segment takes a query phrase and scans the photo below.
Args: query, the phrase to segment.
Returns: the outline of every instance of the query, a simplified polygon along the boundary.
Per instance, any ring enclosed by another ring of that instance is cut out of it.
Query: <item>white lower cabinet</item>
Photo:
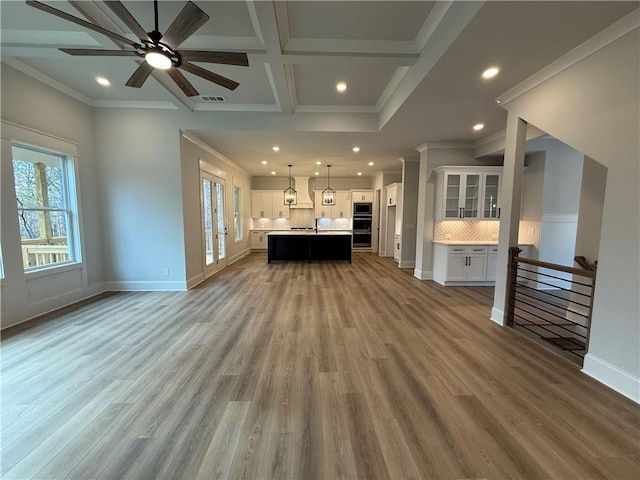
[[[267,237],[268,231],[252,231],[250,239],[250,246],[252,250],[266,250],[268,245],[267,241]]]
[[[486,281],[487,255],[487,246],[450,246],[444,245],[445,250],[437,255],[440,257],[444,254],[444,258],[439,258],[437,270],[436,268],[436,259],[434,256],[434,279],[440,283],[451,282],[481,282]]]
[[[443,285],[494,285],[496,278],[497,254],[498,249],[497,245],[455,245],[434,243],[434,261],[433,279]],[[530,245],[519,245],[522,251],[519,255],[526,258],[529,254]]]

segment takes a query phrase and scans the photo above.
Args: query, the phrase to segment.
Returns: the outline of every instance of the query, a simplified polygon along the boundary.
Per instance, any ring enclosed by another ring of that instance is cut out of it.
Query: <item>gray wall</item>
[[[102,231],[104,236],[105,278],[109,289],[180,289],[186,286],[181,185],[179,116],[173,111],[132,109],[95,109],[94,133],[102,190]],[[164,268],[169,268],[169,276],[162,275]]]

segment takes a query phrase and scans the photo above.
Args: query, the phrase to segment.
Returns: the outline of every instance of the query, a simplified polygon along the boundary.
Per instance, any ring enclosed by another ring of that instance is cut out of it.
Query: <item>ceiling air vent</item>
[[[220,96],[200,96],[200,98],[203,102],[212,103],[218,103],[225,102],[224,98]]]

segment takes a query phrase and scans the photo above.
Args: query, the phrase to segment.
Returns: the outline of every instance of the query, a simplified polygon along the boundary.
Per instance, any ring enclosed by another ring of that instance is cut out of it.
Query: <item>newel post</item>
[[[507,297],[508,299],[507,307],[506,324],[508,326],[512,326],[514,318],[515,298],[516,291],[517,271],[517,263],[516,259],[521,250],[517,247],[509,247],[509,263],[507,287],[508,293]]]

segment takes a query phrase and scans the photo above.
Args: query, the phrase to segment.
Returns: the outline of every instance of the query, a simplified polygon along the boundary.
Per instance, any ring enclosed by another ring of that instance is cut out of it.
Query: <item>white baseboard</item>
[[[110,281],[105,283],[105,290],[110,291],[187,291],[187,284],[183,281]]]
[[[187,289],[190,289],[194,287],[200,283],[204,281],[204,274],[201,272],[187,280]]]
[[[401,268],[405,269],[406,268],[415,268],[415,261],[402,261],[398,262],[398,267]]]
[[[51,313],[55,311],[89,299],[106,291],[104,284],[101,281],[81,289],[51,298],[29,305],[26,311],[22,311],[20,315],[25,317],[23,318],[18,317],[15,312],[3,312],[2,319],[1,329],[3,329],[24,323],[38,317]]]
[[[249,255],[251,252],[251,250],[252,249],[248,248],[230,257],[229,258],[228,263],[229,265],[234,263]]]
[[[491,320],[500,325],[504,326],[504,314],[503,310],[493,307],[491,311],[490,321]]]
[[[414,277],[415,277],[421,280],[432,280],[433,278],[433,272],[431,271],[423,271],[418,269],[414,269]]]
[[[640,379],[597,357],[589,353],[585,356],[583,365],[582,372],[637,403],[640,403]]]

